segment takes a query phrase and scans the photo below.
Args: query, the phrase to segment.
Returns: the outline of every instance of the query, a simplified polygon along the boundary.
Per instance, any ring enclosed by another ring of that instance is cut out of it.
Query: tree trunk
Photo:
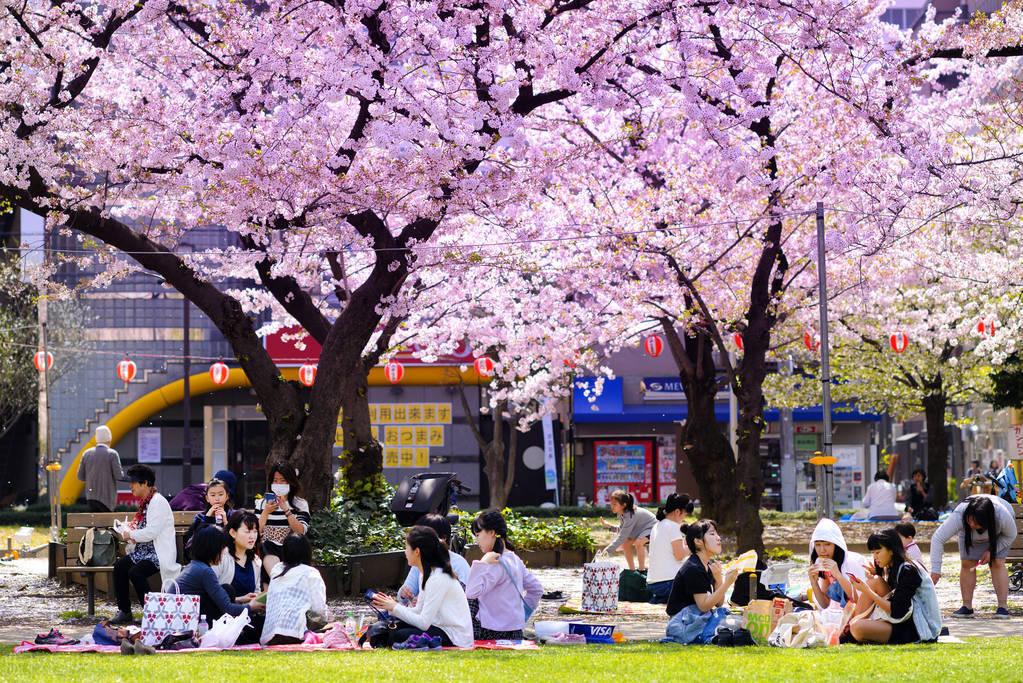
[[[923,398],[923,402],[927,432],[927,478],[929,482],[932,505],[939,511],[948,503],[948,485],[947,474],[949,445],[945,425],[945,414],[947,407],[947,396],[940,390]]]
[[[504,438],[505,412],[507,408],[507,402],[500,402],[495,408],[493,414],[493,431],[491,441],[483,445],[481,449],[484,456],[484,472],[487,478],[489,491],[489,508],[502,509],[507,501],[506,473],[507,463]]]
[[[718,389],[712,341],[705,331],[696,330],[683,338],[669,322],[663,325],[680,377],[687,400],[687,418],[682,430],[682,442],[677,450],[676,472],[688,464],[698,485],[702,516],[716,521],[725,533],[734,533],[736,529],[736,514],[735,501],[737,497],[734,456],[728,440],[717,421],[715,413],[715,400]]]

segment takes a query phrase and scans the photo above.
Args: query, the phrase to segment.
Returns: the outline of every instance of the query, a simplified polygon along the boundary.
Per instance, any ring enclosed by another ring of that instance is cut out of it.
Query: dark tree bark
[[[680,379],[686,396],[688,415],[682,430],[682,441],[677,452],[676,470],[680,472],[683,465],[688,465],[698,485],[702,516],[717,521],[724,533],[736,533],[738,489],[736,485],[736,461],[728,439],[718,424],[715,413],[715,400],[719,387],[713,353],[713,340],[703,330],[691,335],[680,335],[667,319],[662,319],[661,323],[680,374]]]
[[[470,418],[469,426],[482,454],[489,492],[489,508],[500,509],[505,507],[514,484],[517,459],[518,433],[514,423],[514,416],[510,415],[508,401],[501,401],[493,411],[493,430],[490,440],[484,438],[478,425]],[[459,382],[458,391],[463,410],[468,416],[471,412],[464,383]],[[509,437],[506,444],[504,433],[506,425],[509,429]]]
[[[941,387],[941,378],[939,374],[934,392],[924,397],[923,402],[927,432],[927,478],[929,482],[932,505],[938,510],[943,509],[948,501],[948,480],[947,475],[949,442],[945,427],[945,415],[948,405],[948,399]]]

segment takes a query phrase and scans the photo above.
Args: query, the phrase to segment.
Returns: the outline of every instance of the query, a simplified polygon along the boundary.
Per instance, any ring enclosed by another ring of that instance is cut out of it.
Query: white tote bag
[[[615,562],[598,561],[584,564],[583,571],[583,587],[581,605],[582,610],[588,612],[612,612],[617,611],[620,567]]]
[[[197,630],[200,619],[200,597],[196,595],[187,595],[165,592],[168,584],[173,583],[177,589],[177,582],[164,583],[161,592],[151,592],[146,595],[142,621],[142,638],[146,645],[155,645],[162,641],[167,635],[176,631]]]

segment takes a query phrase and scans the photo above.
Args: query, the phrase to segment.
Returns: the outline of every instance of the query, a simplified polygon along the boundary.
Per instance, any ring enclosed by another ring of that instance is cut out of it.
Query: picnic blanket
[[[580,598],[572,598],[558,608],[560,614],[590,614],[606,616],[617,615],[633,615],[666,616],[666,606],[662,604],[652,604],[645,602],[629,602],[619,601],[617,608],[614,612],[599,612],[583,611]]]
[[[257,651],[300,652],[333,651],[357,651],[362,649],[353,646],[331,647],[321,644],[302,644],[276,645],[263,647],[257,644],[236,646],[224,649],[218,648],[203,648],[161,651],[156,654],[172,654],[229,651]],[[12,650],[16,654],[32,652],[69,653],[89,653],[120,654],[120,646],[112,646],[89,644],[67,645],[38,645],[30,641],[24,641]],[[537,644],[531,640],[481,640],[475,642],[475,649],[494,650],[539,650]],[[463,648],[443,648],[447,650],[458,650]]]

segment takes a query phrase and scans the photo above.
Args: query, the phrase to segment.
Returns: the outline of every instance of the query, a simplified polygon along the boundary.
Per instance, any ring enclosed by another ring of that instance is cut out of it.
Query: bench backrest
[[[77,527],[85,528],[92,527],[112,527],[114,520],[122,520],[126,518],[130,522],[134,516],[133,512],[88,513],[68,513],[66,525],[69,529]],[[173,511],[175,526],[181,526],[188,527],[192,522],[195,516],[200,511]]]

